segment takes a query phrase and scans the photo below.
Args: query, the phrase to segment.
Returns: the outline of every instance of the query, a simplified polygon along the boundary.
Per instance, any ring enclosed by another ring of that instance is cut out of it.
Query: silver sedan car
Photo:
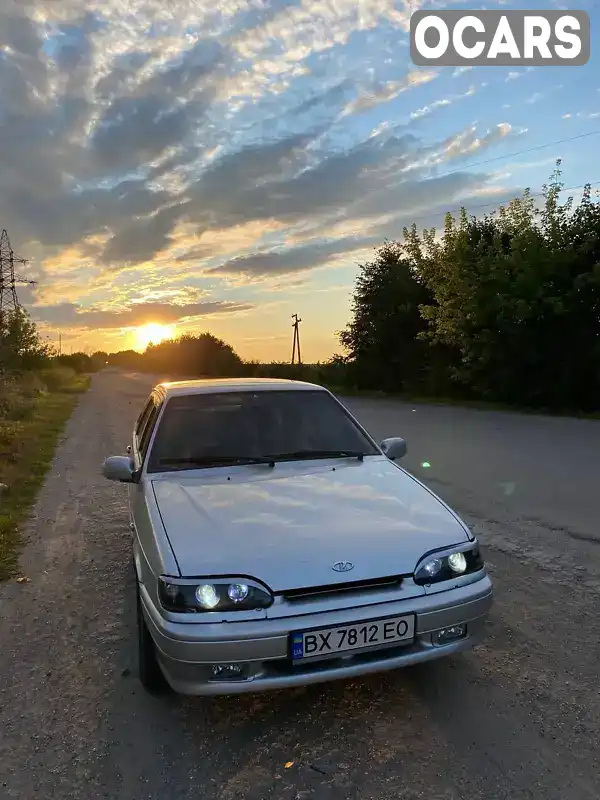
[[[108,457],[102,471],[107,478],[128,484],[134,562],[137,581],[140,680],[151,693],[171,689],[183,694],[212,695],[276,689],[368,674],[434,659],[470,648],[481,640],[493,590],[476,540],[461,519],[440,499],[396,462],[407,452],[403,438],[389,438],[378,445],[334,395],[321,386],[294,381],[247,379],[170,382],[155,387],[136,423],[128,455]]]

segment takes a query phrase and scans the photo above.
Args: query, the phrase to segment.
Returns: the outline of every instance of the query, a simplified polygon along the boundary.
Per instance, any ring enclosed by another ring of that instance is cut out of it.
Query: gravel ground
[[[134,595],[130,569],[125,489],[100,478],[103,457],[124,451],[134,419],[150,387],[149,377],[106,372],[96,376],[69,423],[27,532],[28,544],[20,563],[30,583],[0,585],[0,799],[207,800],[286,800],[411,799],[425,797],[429,800],[544,798],[594,800],[600,796],[600,701],[598,677],[600,650],[600,536],[598,511],[600,423],[351,398],[347,403],[375,436],[404,435],[410,444],[406,465],[465,516],[482,540],[497,592],[486,643],[473,652],[438,663],[354,681],[337,682],[289,692],[221,699],[153,698],[144,693],[136,679]]]

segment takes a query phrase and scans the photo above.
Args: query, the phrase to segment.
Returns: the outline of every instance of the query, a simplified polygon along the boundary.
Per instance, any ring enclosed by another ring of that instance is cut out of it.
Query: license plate
[[[325,657],[354,650],[376,648],[414,639],[415,615],[404,615],[346,625],[291,634],[291,654],[294,661]]]

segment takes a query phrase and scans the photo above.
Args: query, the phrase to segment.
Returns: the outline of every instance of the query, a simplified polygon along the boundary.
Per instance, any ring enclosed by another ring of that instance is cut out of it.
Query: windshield
[[[257,391],[211,393],[174,397],[168,401],[157,431],[148,463],[148,472],[243,463],[257,463],[296,458],[375,455],[379,452],[353,421],[343,407],[328,392],[304,390],[300,391]]]

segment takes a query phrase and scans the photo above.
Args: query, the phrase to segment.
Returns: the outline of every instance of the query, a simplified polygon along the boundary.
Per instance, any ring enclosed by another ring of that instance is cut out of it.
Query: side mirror
[[[387,438],[381,442],[380,446],[384,454],[392,461],[402,458],[407,454],[407,446],[405,440],[399,437],[395,437],[393,438]]]
[[[131,459],[126,456],[113,456],[106,459],[104,463],[102,472],[104,477],[111,480],[128,483],[133,482],[133,465]]]

